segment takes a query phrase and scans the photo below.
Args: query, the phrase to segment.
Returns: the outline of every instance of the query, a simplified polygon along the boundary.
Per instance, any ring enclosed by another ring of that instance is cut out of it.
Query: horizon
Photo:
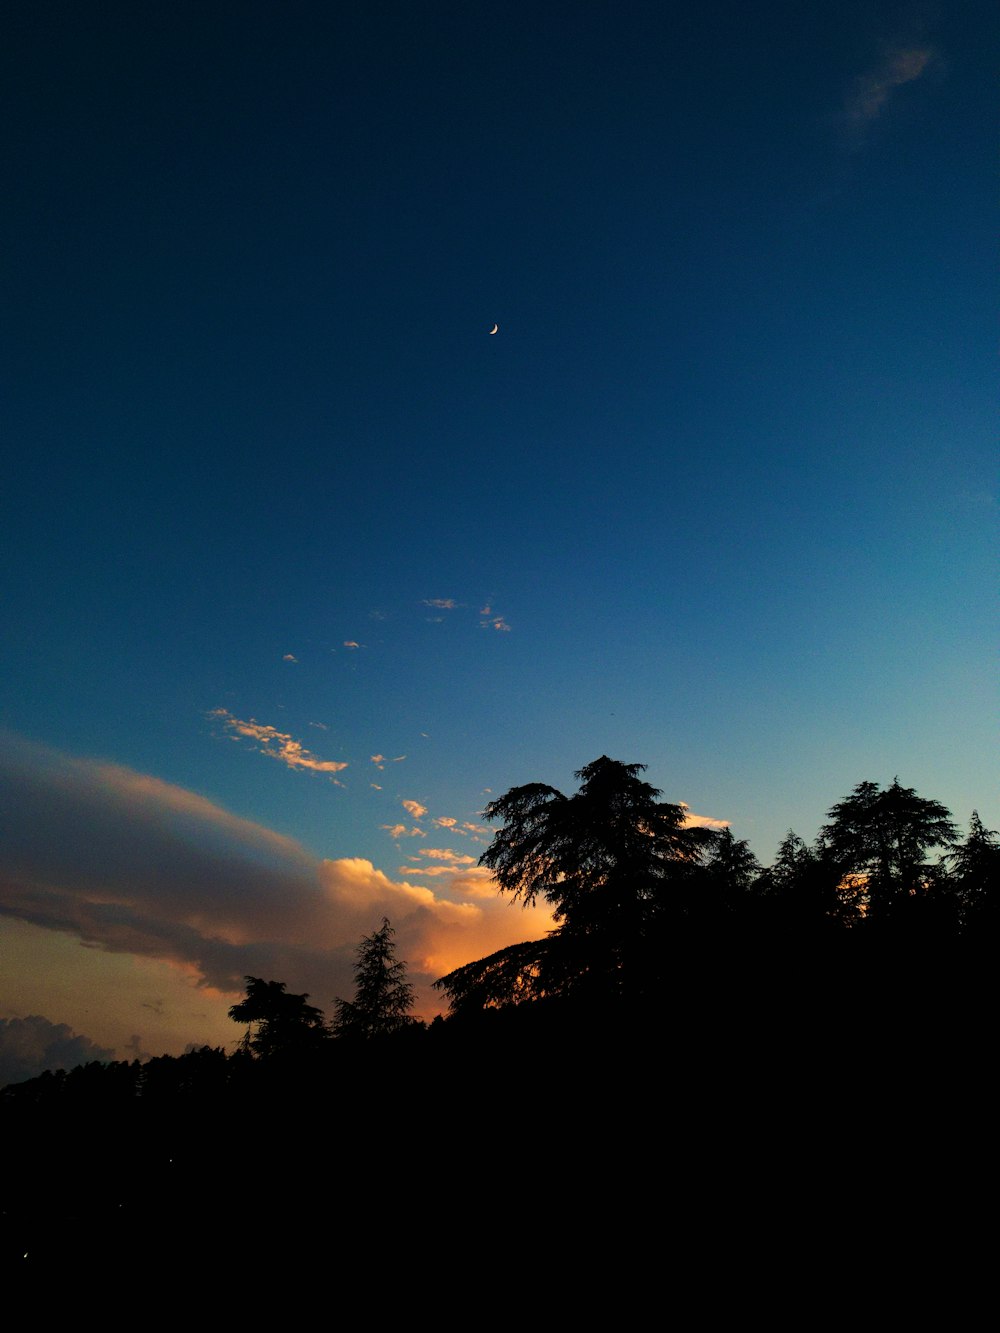
[[[0,1020],[43,1019],[23,1041],[142,1056],[240,1040],[226,1012],[245,973],[282,981],[328,1013],[348,985],[356,942],[388,915],[425,1008],[433,975],[549,928],[548,912],[510,907],[477,863],[491,836],[482,808],[509,788],[536,781],[572,792],[575,773],[599,754],[646,766],[645,779],[710,826],[727,825],[767,865],[789,827],[811,843],[832,807],[862,781],[900,782],[947,806],[963,833],[973,811],[1000,827],[995,761],[995,334],[992,292],[992,11],[976,1],[944,16],[896,3],[746,11],[729,2],[683,17],[656,7],[386,6],[359,14],[299,3],[141,12],[116,0],[89,14],[61,1],[16,14],[1,60],[7,148],[5,402],[11,464],[4,502],[3,812]]]

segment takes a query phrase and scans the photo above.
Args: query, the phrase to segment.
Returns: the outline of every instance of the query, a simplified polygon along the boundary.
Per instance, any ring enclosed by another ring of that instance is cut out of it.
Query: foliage
[[[447,991],[453,1015],[506,1005],[514,1005],[541,998],[546,992],[541,976],[547,941],[541,940],[515,944],[457,969],[434,983],[435,987]]]
[[[246,997],[229,1009],[229,1017],[239,1023],[248,1025],[243,1047],[256,1055],[266,1057],[282,1052],[308,1050],[329,1036],[322,1011],[307,1004],[308,994],[288,994],[284,983],[247,976]]]
[[[857,785],[851,795],[828,811],[829,822],[820,833],[820,849],[837,863],[844,880],[859,901],[859,911],[876,919],[910,896],[922,893],[933,877],[933,867],[926,860],[926,853],[934,847],[951,847],[957,834],[946,806],[918,796],[914,789],[902,787],[896,778],[888,789],[881,791],[877,783],[866,781]]]
[[[504,822],[479,862],[493,871],[500,890],[528,907],[541,897],[552,906],[558,926],[547,940],[512,947],[439,979],[455,1007],[468,1007],[474,999],[486,1005],[515,1004],[526,998],[588,990],[614,995],[642,977],[663,920],[683,913],[691,876],[714,837],[706,829],[685,827],[685,807],[660,801],[661,792],[640,778],[645,765],[620,763],[603,756],[575,773],[582,785],[571,798],[542,783],[515,787],[486,807],[485,819]]]
[[[363,938],[358,948],[354,974],[356,991],[354,1001],[337,998],[334,1031],[338,1037],[369,1038],[390,1035],[417,1022],[410,1013],[414,999],[414,988],[406,979],[406,964],[395,957],[394,931],[388,919],[383,917],[382,926],[371,935]]]
[[[966,929],[995,930],[1000,902],[1000,836],[996,831],[985,828],[977,811],[973,811],[968,835],[964,843],[957,844],[946,859],[960,900],[963,925]]]

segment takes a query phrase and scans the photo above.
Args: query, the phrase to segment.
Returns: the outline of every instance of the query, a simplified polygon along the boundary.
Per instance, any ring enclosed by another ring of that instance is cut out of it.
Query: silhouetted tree
[[[575,773],[582,786],[571,798],[543,783],[515,787],[486,807],[485,819],[504,822],[479,862],[494,871],[500,891],[529,907],[541,897],[551,905],[558,925],[546,941],[510,948],[439,980],[439,984],[460,1007],[480,996],[489,1004],[513,1004],[522,999],[584,991],[605,995],[632,993],[640,989],[658,951],[662,923],[684,914],[689,873],[699,862],[713,835],[703,828],[686,827],[684,807],[660,801],[661,792],[640,778],[645,765],[621,763],[604,756]]]
[[[228,1010],[231,1020],[249,1025],[242,1047],[260,1056],[272,1056],[279,1052],[300,1051],[313,1048],[329,1036],[322,1011],[307,1004],[308,994],[288,994],[284,983],[247,976],[246,998]]]
[[[761,873],[754,890],[765,905],[774,931],[784,937],[803,937],[851,924],[856,918],[853,907],[841,889],[842,871],[830,855],[809,847],[799,835],[790,830],[779,846],[773,864]]]
[[[950,875],[959,899],[963,929],[970,934],[996,931],[1000,909],[1000,834],[984,826],[977,811],[973,811],[966,840],[956,846],[946,859]]]
[[[414,989],[406,978],[406,964],[395,957],[394,931],[388,919],[384,917],[381,927],[371,935],[363,938],[358,948],[354,974],[356,991],[354,1001],[337,998],[334,1031],[337,1036],[368,1038],[390,1035],[418,1021],[410,1014],[414,999]]]
[[[934,875],[925,854],[934,847],[951,847],[957,834],[948,809],[938,802],[919,797],[913,789],[902,787],[897,779],[882,792],[876,782],[858,783],[851,795],[828,812],[829,823],[821,830],[819,847],[837,863],[847,888],[859,898],[859,908],[868,918],[881,919],[907,898],[922,893]]]

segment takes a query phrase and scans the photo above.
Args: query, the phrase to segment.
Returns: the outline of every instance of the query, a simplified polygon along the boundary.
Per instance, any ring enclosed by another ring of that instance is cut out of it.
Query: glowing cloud
[[[394,839],[398,839],[402,837],[426,837],[425,832],[417,827],[407,828],[403,823],[398,823],[394,825],[381,825],[380,827],[389,833],[390,837]]]
[[[126,955],[170,965],[176,984],[159,972],[154,995],[161,998],[173,984],[187,996],[194,985],[225,1027],[225,1010],[248,974],[284,980],[292,992],[310,992],[323,1007],[337,994],[350,994],[355,945],[385,915],[391,919],[418,995],[417,1010],[429,1018],[442,1004],[429,982],[455,967],[516,941],[541,936],[553,923],[545,911],[513,912],[478,868],[427,857],[452,875],[435,877],[435,888],[393,879],[361,857],[318,861],[296,842],[224,810],[192,792],[115,765],[71,758],[4,734],[0,756],[0,913],[58,941],[71,936],[91,947],[81,955],[95,978],[101,975],[101,955]],[[98,1004],[94,980],[77,1013],[63,1011],[59,1018],[106,1044],[107,1015],[124,1002],[108,958],[108,995]],[[141,1032],[150,1012],[148,992],[127,1013],[117,1010],[118,1031]],[[4,961],[10,985],[18,987],[17,967],[31,967],[15,957]]]
[[[287,662],[298,663],[298,658],[294,655],[290,653],[286,653],[283,657],[283,660]]]
[[[420,819],[427,814],[427,808],[415,800],[403,800],[401,803],[403,808],[415,819]]]
[[[210,710],[209,716],[218,719],[237,738],[242,737],[260,742],[260,752],[278,760],[290,768],[332,774],[340,772],[348,767],[347,762],[320,760],[289,734],[281,732],[271,725],[258,723],[255,719],[244,721],[235,717],[224,708]]]

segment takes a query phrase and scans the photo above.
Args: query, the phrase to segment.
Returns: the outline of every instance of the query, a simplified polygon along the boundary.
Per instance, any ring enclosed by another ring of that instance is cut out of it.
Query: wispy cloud
[[[455,599],[449,598],[437,599],[422,599],[422,605],[437,609],[448,610],[456,609],[460,605]]]
[[[856,129],[863,130],[881,115],[894,91],[898,88],[920,78],[934,59],[934,50],[927,46],[906,45],[894,47],[888,51],[878,65],[858,78],[847,96],[845,108],[848,120]]]
[[[344,641],[343,645],[344,647],[352,650],[359,649],[361,646],[357,641],[350,640]]]
[[[294,655],[290,653],[285,653],[282,659],[287,662],[298,663],[298,658]]]
[[[402,806],[413,818],[418,820],[424,817],[427,813],[427,808],[415,800],[407,799],[401,802]]]
[[[429,859],[447,862],[452,865],[472,865],[476,863],[476,858],[455,851],[449,848],[432,848],[421,848],[420,855]]]
[[[271,725],[258,723],[254,718],[246,721],[237,718],[224,708],[218,708],[210,711],[209,716],[218,720],[231,732],[233,739],[244,738],[259,742],[260,752],[280,761],[290,768],[332,774],[340,772],[349,767],[345,761],[320,760],[289,734],[281,732]]]
[[[511,628],[503,616],[495,614],[489,604],[480,609],[480,628],[491,628],[498,631],[509,632]]]

